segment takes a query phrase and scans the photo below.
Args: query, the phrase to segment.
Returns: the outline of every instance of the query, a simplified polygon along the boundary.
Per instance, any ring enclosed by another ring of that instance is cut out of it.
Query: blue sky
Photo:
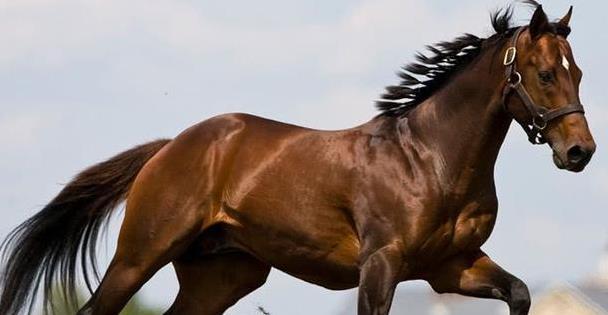
[[[241,111],[316,128],[331,129],[345,128],[368,120],[374,115],[373,102],[385,86],[396,82],[395,71],[428,43],[452,38],[464,32],[490,35],[489,12],[507,2],[474,0],[456,1],[395,0],[325,1],[234,1],[0,0],[0,193],[0,234],[1,238],[47,202],[78,171],[133,145],[161,137],[172,137],[190,125],[219,113]],[[555,1],[546,4],[547,13],[556,18],[564,14],[571,3],[575,6],[571,41],[576,58],[584,73],[581,94],[599,150],[584,174],[571,174],[555,169],[548,147],[531,147],[523,134],[514,124],[500,155],[496,175],[501,207],[495,232],[483,248],[507,269],[530,283],[583,279],[591,275],[608,239],[607,229],[608,159],[603,152],[607,144],[608,110],[604,102],[607,36],[604,32],[606,3],[597,1]],[[333,314],[341,309],[352,292],[330,292],[273,271],[267,285],[238,304],[229,314],[249,314],[260,303],[275,314]],[[141,291],[147,301],[163,307],[171,303],[178,287],[169,267]],[[119,221],[115,221],[102,257],[112,256]],[[526,9],[517,10],[518,20],[524,22],[532,14]]]

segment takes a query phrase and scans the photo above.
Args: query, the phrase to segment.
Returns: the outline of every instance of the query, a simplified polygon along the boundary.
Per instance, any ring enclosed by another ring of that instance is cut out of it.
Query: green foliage
[[[144,304],[139,296],[135,295],[126,306],[120,314],[121,315],[158,315],[163,313],[163,311],[159,309],[153,308]],[[52,315],[73,315],[75,312],[65,300],[59,290],[55,290],[56,294],[53,295],[53,300],[52,304],[56,307],[55,308]],[[87,301],[83,294],[78,294],[78,304],[82,305]]]

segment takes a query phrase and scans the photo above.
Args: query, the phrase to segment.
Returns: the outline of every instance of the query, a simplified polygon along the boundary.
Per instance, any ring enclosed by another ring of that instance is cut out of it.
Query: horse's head
[[[543,143],[548,142],[553,150],[553,160],[557,167],[576,172],[582,171],[590,160],[596,148],[596,145],[589,129],[579,97],[579,87],[582,76],[582,72],[577,65],[567,38],[570,31],[569,23],[572,15],[572,9],[560,20],[554,23],[550,22],[541,6],[538,6],[528,27],[521,28],[516,31],[510,44],[506,49],[504,62],[507,69],[508,84],[505,93],[505,104],[514,117],[525,129],[533,143]]]

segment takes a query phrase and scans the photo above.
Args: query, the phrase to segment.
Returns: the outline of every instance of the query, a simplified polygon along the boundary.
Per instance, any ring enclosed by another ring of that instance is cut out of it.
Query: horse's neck
[[[486,54],[456,77],[448,84],[408,115],[408,126],[416,133],[422,144],[433,152],[433,158],[440,177],[453,187],[469,187],[476,183],[484,185],[493,180],[493,172],[498,153],[508,130],[511,119],[503,110],[501,104],[501,96],[503,80],[500,62],[492,62],[491,57]]]

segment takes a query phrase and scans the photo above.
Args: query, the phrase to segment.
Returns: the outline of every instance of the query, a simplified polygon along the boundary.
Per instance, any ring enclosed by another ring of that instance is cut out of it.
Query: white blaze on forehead
[[[570,65],[569,61],[567,60],[566,56],[562,55],[562,65],[565,69],[569,71]]]

